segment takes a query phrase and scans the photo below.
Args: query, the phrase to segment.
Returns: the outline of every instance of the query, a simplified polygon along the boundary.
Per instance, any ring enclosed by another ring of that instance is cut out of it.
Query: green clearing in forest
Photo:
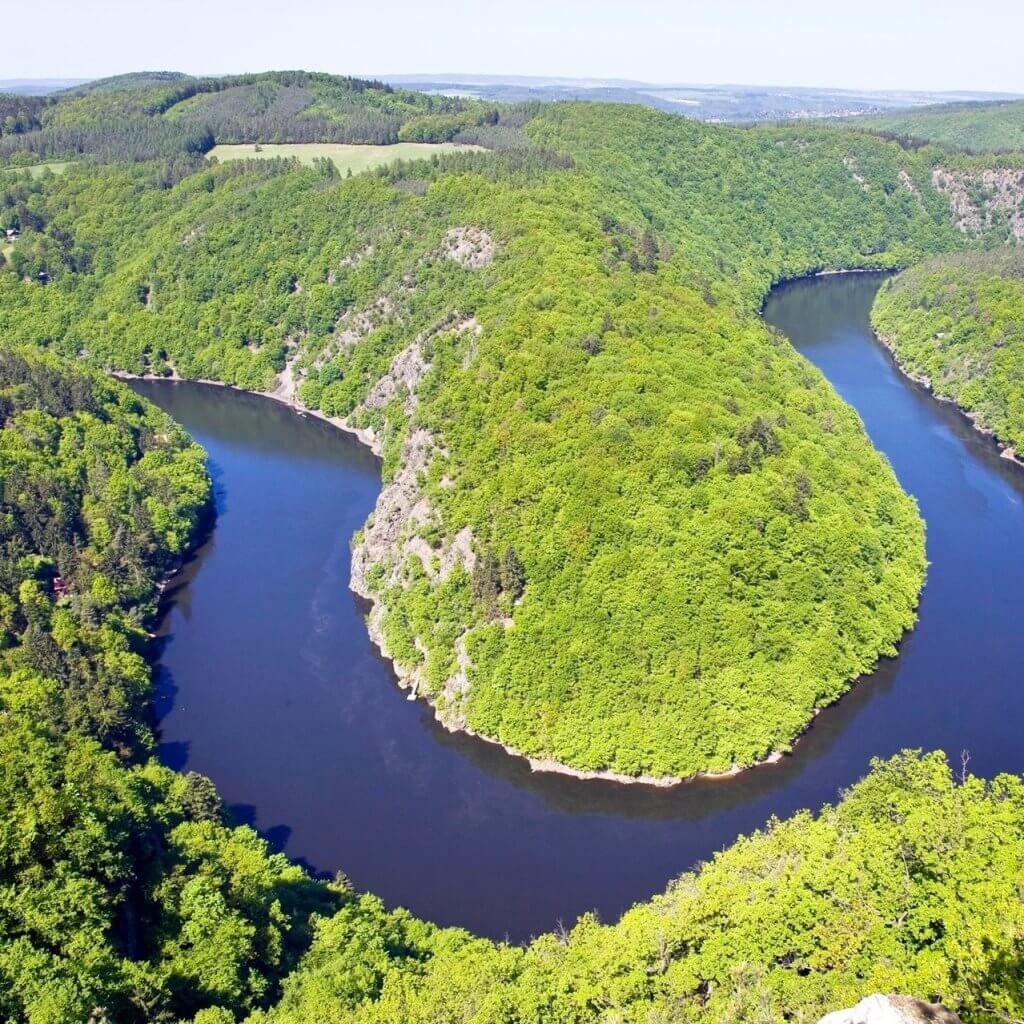
[[[373,145],[326,143],[309,143],[305,144],[239,144],[215,146],[207,155],[222,161],[249,159],[295,158],[308,166],[318,159],[329,158],[343,175],[350,170],[353,174],[383,166],[402,160],[426,158],[433,155],[463,151],[482,151],[484,147],[451,143],[399,143],[387,145]]]
[[[38,178],[48,169],[55,174],[63,174],[73,161],[58,161],[19,167],[15,166],[0,168],[0,172],[5,171],[28,171],[33,178]]]

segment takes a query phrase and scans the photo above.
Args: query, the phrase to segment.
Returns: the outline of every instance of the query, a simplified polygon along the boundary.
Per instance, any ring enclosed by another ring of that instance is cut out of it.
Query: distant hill
[[[1024,148],[1024,101],[982,103],[974,102],[943,104],[858,120],[858,128],[889,134],[909,140],[921,140],[972,153],[1018,151]]]
[[[496,119],[492,108],[477,101],[405,91],[379,81],[308,72],[288,71],[199,79],[179,72],[159,71],[128,74],[81,84],[45,97],[0,96],[0,161],[31,163],[87,156],[104,161],[198,158],[220,143],[341,143],[448,142],[461,132],[474,131],[472,142],[480,141],[479,130],[495,135]],[[497,133],[496,144],[508,133]]]
[[[383,74],[380,81],[398,89],[451,98],[510,103],[568,100],[638,104],[706,121],[755,122],[822,117],[877,117],[887,120],[892,113],[913,118],[918,108],[933,107],[937,115],[941,112],[970,114],[977,104],[1024,99],[1020,94],[965,91],[934,92],[861,90],[724,84],[708,85],[651,83],[627,79],[575,78],[511,75],[423,74]],[[194,77],[177,71],[145,71],[97,79],[0,79],[0,93],[40,96],[84,95],[150,89],[190,83],[227,81],[222,77]],[[990,141],[987,136],[979,143],[984,149],[1005,148],[1000,140]],[[975,148],[954,137],[939,140],[963,148]],[[235,79],[267,79],[267,75],[228,76]],[[327,80],[341,77],[323,74],[315,77]],[[903,130],[886,124],[882,130]],[[959,134],[951,124],[949,132]]]
[[[880,91],[725,84],[708,85],[649,83],[622,79],[570,78],[517,76],[420,74],[380,76],[392,85],[423,91],[505,102],[573,100],[620,102],[638,104],[681,114],[702,121],[756,122],[831,116],[857,117],[939,103],[1016,99],[1016,94],[961,92]]]
[[[57,91],[83,84],[88,79],[0,79],[0,93],[35,96],[47,95]]]
[[[63,91],[83,95],[90,92],[115,92],[127,89],[145,89],[173,83],[179,83],[198,80],[185,73],[173,71],[144,71],[128,73],[99,79],[90,79],[70,82]]]

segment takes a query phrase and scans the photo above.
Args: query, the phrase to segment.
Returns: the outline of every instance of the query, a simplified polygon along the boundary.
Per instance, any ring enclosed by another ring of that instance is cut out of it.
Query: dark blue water
[[[970,751],[970,769],[981,774],[1023,770],[1024,548],[1024,473],[1004,460],[960,415],[906,381],[870,334],[867,317],[879,277],[854,275],[798,282],[775,290],[764,312],[860,412],[875,445],[889,456],[905,488],[917,497],[928,524],[929,580],[922,600],[920,625],[874,675],[821,715],[790,757],[728,781],[699,782],[665,791],[541,775],[490,745],[444,732],[421,703],[409,703],[372,646],[348,582],[349,538],[371,512],[379,487],[377,463],[353,439],[267,399],[203,385],[139,382],[135,388],[169,411],[206,447],[216,483],[218,515],[212,537],[181,577],[171,597],[158,673],[161,754],[168,764],[209,774],[240,820],[253,824],[279,848],[318,871],[344,870],[356,885],[432,920],[518,941],[596,907],[605,921],[664,887],[668,880],[777,814],[821,805],[866,772],[870,758],[908,747]]]

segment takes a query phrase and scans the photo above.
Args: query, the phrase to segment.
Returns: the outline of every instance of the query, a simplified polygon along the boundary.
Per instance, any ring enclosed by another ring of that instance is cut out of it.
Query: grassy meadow
[[[8,171],[15,172],[28,171],[32,178],[38,178],[47,170],[51,171],[55,174],[62,174],[73,161],[57,161],[24,166],[12,166],[4,168],[0,168],[0,171]]]
[[[217,145],[207,155],[222,162],[243,159],[297,158],[303,165],[311,165],[316,159],[329,158],[343,175],[349,171],[354,174],[384,166],[400,160],[412,160],[455,151],[481,151],[483,147],[450,143],[398,143],[387,145],[374,145],[327,143],[308,143],[304,144],[235,144]]]

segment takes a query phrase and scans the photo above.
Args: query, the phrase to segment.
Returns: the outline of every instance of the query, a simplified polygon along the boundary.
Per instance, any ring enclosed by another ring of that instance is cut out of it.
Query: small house
[[[16,241],[20,236],[20,231],[16,228],[10,228],[6,230],[6,237],[7,241],[11,242]]]

